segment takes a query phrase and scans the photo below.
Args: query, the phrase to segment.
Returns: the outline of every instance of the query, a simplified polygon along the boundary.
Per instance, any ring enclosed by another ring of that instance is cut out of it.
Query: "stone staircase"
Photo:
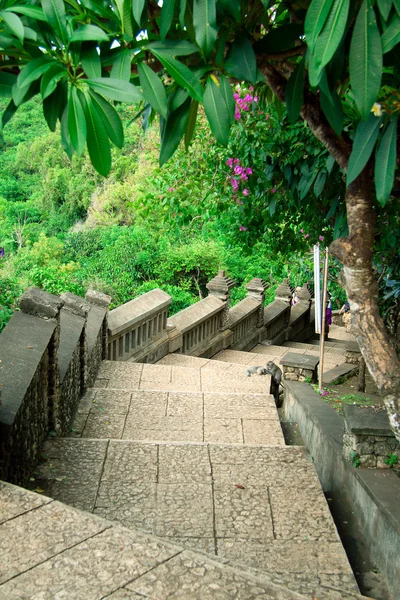
[[[74,547],[87,554],[91,543],[105,569],[114,587],[105,585],[100,572],[90,593],[79,561],[67,563],[53,555],[29,566],[37,582],[49,577],[50,585],[38,584],[38,595],[19,595],[27,579],[27,573],[15,574],[0,587],[0,598],[112,598],[116,600],[131,598],[184,599],[276,598],[280,600],[308,598],[329,600],[361,598],[310,457],[303,447],[286,446],[274,401],[269,394],[269,376],[247,378],[244,365],[264,364],[268,360],[278,360],[286,351],[317,352],[317,347],[310,349],[294,344],[281,347],[258,345],[251,353],[226,350],[209,360],[171,353],[155,364],[103,361],[97,379],[81,401],[70,437],[50,439],[43,450],[44,460],[32,478],[31,487],[56,501],[30,494],[27,503],[41,503],[39,508],[19,510],[23,513],[36,509],[38,523],[40,513],[53,510],[60,511],[61,517],[50,522],[55,530],[65,520],[77,519],[80,538],[74,538]],[[56,596],[65,576],[65,563],[78,574],[72,593]],[[129,548],[132,563],[141,559],[142,568],[121,575],[125,565],[124,550]],[[342,363],[341,353],[329,352],[328,366]],[[73,555],[72,550],[62,550],[63,557]],[[99,551],[94,548],[103,538],[104,544]],[[42,529],[48,523],[44,514]]]

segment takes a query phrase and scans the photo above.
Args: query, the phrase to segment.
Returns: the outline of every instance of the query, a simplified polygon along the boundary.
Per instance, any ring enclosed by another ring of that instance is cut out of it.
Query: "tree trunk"
[[[358,385],[358,391],[363,392],[367,391],[366,390],[366,380],[365,382],[366,367],[364,358],[361,356],[359,359],[359,364]]]
[[[349,234],[346,238],[335,240],[330,247],[330,252],[340,260],[344,266],[345,289],[349,300],[352,317],[352,329],[368,369],[384,399],[391,427],[396,437],[400,442],[400,418],[399,407],[400,385],[400,364],[395,349],[392,345],[378,307],[378,284],[373,272],[372,264],[375,229],[375,216],[372,205],[371,192],[373,188],[373,180],[367,166],[359,177],[350,185],[346,192],[346,205]]]

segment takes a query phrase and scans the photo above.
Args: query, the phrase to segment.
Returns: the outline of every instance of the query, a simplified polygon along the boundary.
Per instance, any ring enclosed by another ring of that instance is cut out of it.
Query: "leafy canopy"
[[[244,81],[254,85],[267,80],[279,100],[285,100],[291,122],[307,109],[310,123],[312,110],[330,130],[334,147],[354,143],[348,164],[347,184],[355,179],[375,152],[375,187],[379,203],[386,204],[393,186],[396,162],[397,119],[400,108],[399,81],[400,47],[400,4],[398,0],[363,0],[317,0],[296,2],[260,0],[164,0],[161,8],[155,0],[32,0],[2,0],[0,4],[0,44],[2,51],[0,70],[0,94],[11,99],[2,117],[3,128],[20,105],[36,94],[41,94],[45,119],[52,131],[60,121],[63,147],[68,156],[82,153],[86,144],[93,166],[105,177],[111,168],[110,142],[121,148],[124,130],[113,104],[117,102],[141,103],[140,112],[146,121],[159,113],[161,140],[160,163],[166,163],[183,139],[187,148],[193,138],[199,102],[203,104],[210,127],[217,141],[225,146],[229,140],[229,129],[234,119],[234,103],[230,81]]]

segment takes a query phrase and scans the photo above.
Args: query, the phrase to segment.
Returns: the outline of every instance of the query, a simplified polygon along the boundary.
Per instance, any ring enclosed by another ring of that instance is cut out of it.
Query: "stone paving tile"
[[[318,598],[318,600],[359,600],[360,598],[358,587],[353,574],[343,574],[345,575],[329,574],[293,573],[289,571],[283,573],[268,573],[268,578],[274,583],[283,587],[312,598]],[[322,585],[325,581],[326,585],[333,586],[336,582],[336,587],[342,590],[339,595],[336,590],[329,590]]]
[[[288,349],[282,346],[270,345],[267,346],[262,344],[258,344],[252,349],[251,353],[266,355],[282,356],[284,354],[288,351]]]
[[[304,600],[304,598],[289,590],[285,590],[271,583],[254,578],[246,573],[239,573],[235,570],[198,556],[189,551],[186,551],[142,576],[126,586],[130,590],[156,600],[207,600],[261,600]]]
[[[321,492],[320,482],[314,482],[300,488],[297,484],[270,488],[270,500],[274,525],[274,531],[277,539],[306,540],[316,540],[339,541],[337,531],[324,496]]]
[[[96,500],[96,505],[94,511],[96,515],[112,521],[116,521],[124,526],[132,528],[138,528],[143,531],[149,533],[153,533],[155,514],[156,483],[131,482],[117,481],[106,481],[101,483]]]
[[[101,480],[111,482],[115,481],[130,482],[151,482],[155,483],[157,480],[157,446],[150,444],[139,444],[132,442],[127,443],[123,441],[119,442],[111,441],[109,446]]]
[[[103,439],[110,438],[121,439],[125,423],[126,415],[124,414],[115,414],[107,409],[107,412],[102,413],[98,410],[96,414],[90,413],[87,417],[84,428],[82,432],[82,438],[96,438]]]
[[[167,365],[151,364],[143,364],[143,369],[141,375],[141,381],[148,381],[156,383],[162,383],[171,381],[171,366]]]
[[[198,483],[211,484],[211,469],[209,460],[208,449],[206,445],[159,445],[159,462],[158,479],[159,483],[185,483],[189,484],[192,482]]]
[[[3,585],[1,592],[6,600],[20,600],[24,598],[36,598],[42,600],[53,600],[57,598],[70,598],[76,600],[97,600],[124,586],[129,582],[166,561],[180,550],[137,532],[128,532],[124,529],[115,526],[87,540],[41,564]]]
[[[340,542],[285,540],[272,540],[267,544],[260,540],[245,538],[217,538],[217,544],[219,556],[243,563],[261,570],[268,576],[269,572],[283,572],[302,573],[318,575],[324,573],[330,573],[334,574],[345,573],[351,575],[352,571],[343,548]]]
[[[176,354],[172,353],[165,356],[156,363],[159,365],[178,365],[192,367],[196,367],[200,368],[209,362],[209,359],[189,356],[188,355]]]
[[[157,489],[157,500],[155,526],[154,533],[159,536],[200,537],[205,537],[209,538],[213,536],[212,486],[210,485],[192,483],[191,485],[183,484],[158,484]]]
[[[133,418],[137,415],[144,416],[151,414],[161,416],[165,416],[167,411],[168,396],[168,392],[157,391],[153,392],[149,391],[134,391],[132,396],[129,413],[129,419]]]
[[[87,414],[89,413],[92,407],[93,401],[95,400],[96,394],[99,390],[91,388],[86,391],[85,395],[81,398],[79,402],[77,411],[78,413]]]
[[[168,537],[162,538],[166,540],[195,552],[200,552],[214,555],[209,558],[215,558],[215,541],[214,537],[205,538],[203,537],[193,538],[195,537],[183,537],[175,536],[170,538]]]
[[[233,363],[247,365],[251,362],[252,357],[250,353],[246,352],[230,350],[223,350],[213,356],[213,360],[224,362]]]
[[[143,600],[143,598],[145,598],[149,599],[149,596],[141,594],[140,595],[135,592],[129,590],[125,588],[122,588],[105,597],[104,596],[105,600]]]
[[[268,377],[249,378],[243,373],[242,378],[221,377],[221,375],[214,371],[202,371],[201,374],[202,378],[201,385],[201,390],[204,392],[219,393],[245,393],[249,394],[253,393],[260,394],[268,394],[269,392]]]
[[[122,376],[120,377],[116,376],[112,376],[108,381],[107,385],[107,389],[122,390],[134,390],[143,389],[139,386],[139,377],[135,374],[132,376]],[[94,384],[97,385],[97,380]],[[143,388],[144,389],[148,388]]]
[[[241,446],[238,447],[233,445],[228,446],[216,445],[210,447],[211,464],[226,463],[234,465],[241,464],[254,465],[258,463],[264,466],[270,464],[274,465],[279,463],[284,469],[288,465],[292,465],[296,468],[305,467],[314,471],[313,464],[304,447],[296,446],[287,446],[283,448],[275,447],[265,447],[261,446],[257,447]]]
[[[179,366],[172,366],[171,379],[172,384],[186,385],[191,387],[187,388],[194,391],[200,385],[200,381],[201,371],[196,368],[190,368]]]
[[[131,397],[131,392],[127,391],[104,390],[101,389],[96,391],[95,397],[91,399],[90,406],[90,412],[105,410],[110,413],[125,414],[127,413],[130,405]]]
[[[240,418],[209,418],[211,419],[204,418],[204,441],[211,443],[226,443],[243,444],[243,439],[242,422]]]
[[[10,519],[12,519],[26,512],[51,502],[51,499],[22,489],[7,483],[0,481],[0,524]]]
[[[256,396],[241,394],[236,395],[222,394],[204,394],[204,414],[207,419],[228,418],[228,419],[255,418],[266,418],[277,419],[277,411],[272,396],[268,395],[262,395]]]
[[[82,413],[78,412],[75,416],[71,429],[69,433],[69,437],[81,437],[85,427],[87,419],[88,419],[89,413]]]
[[[261,481],[267,486],[271,486],[278,487],[287,485],[287,481],[296,481],[300,485],[307,485],[314,480],[314,475],[311,469],[304,467],[297,467],[293,465],[265,464],[239,464],[235,465],[222,463],[215,463],[213,466],[213,474],[215,482],[219,484],[240,484],[245,486],[250,485],[259,485]]]
[[[285,442],[284,438],[278,417],[274,419],[242,419],[243,426],[244,440],[244,444],[266,444],[281,445],[285,446]]]
[[[216,484],[214,488],[215,518],[216,537],[226,537],[237,538],[235,537],[257,538],[267,542],[274,538],[273,525],[269,500],[269,496],[267,487],[262,485],[256,486],[237,487],[236,485],[220,485]]]
[[[2,558],[0,562],[0,584],[28,569],[83,540],[104,530],[107,524],[95,520],[89,515],[76,511],[57,502],[52,502],[34,510],[26,513],[4,523],[0,526],[0,543]],[[9,598],[5,595],[0,597]]]
[[[178,393],[170,392],[168,395],[168,401],[167,416],[176,417],[176,416],[181,417],[192,418],[196,420],[201,420],[203,417],[203,394],[201,393],[196,394],[184,393]]]
[[[149,415],[145,416],[138,416],[129,414],[126,423],[123,435],[124,440],[163,441],[178,441],[199,442],[203,442],[203,423],[201,418],[195,421],[182,416],[169,417]]]

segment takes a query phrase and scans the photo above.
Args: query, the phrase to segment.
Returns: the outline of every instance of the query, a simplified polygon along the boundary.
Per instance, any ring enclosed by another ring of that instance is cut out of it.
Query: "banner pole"
[[[320,352],[319,375],[319,391],[323,390],[322,389],[323,381],[323,372],[325,337],[326,311],[327,287],[328,265],[328,248],[326,248],[325,251],[324,269],[323,288],[322,315],[322,322],[320,338]]]

